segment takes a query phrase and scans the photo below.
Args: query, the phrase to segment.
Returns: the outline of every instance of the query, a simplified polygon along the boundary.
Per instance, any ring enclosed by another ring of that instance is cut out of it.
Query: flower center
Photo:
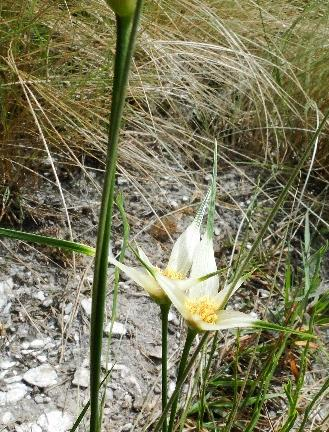
[[[185,276],[181,273],[176,271],[169,268],[167,268],[163,270],[161,269],[159,269],[162,275],[174,280],[181,280],[185,279]]]
[[[219,309],[219,304],[208,297],[201,297],[194,300],[187,300],[186,305],[187,309],[193,314],[197,315],[205,322],[211,324],[215,324],[217,321],[217,312]]]

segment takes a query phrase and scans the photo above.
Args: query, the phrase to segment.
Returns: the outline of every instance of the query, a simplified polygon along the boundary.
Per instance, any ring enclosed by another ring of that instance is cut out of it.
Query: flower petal
[[[186,305],[188,298],[182,289],[178,288],[179,284],[176,282],[184,282],[182,281],[172,280],[158,273],[156,275],[156,279],[158,283],[164,291],[173,304],[187,322],[190,319],[191,315],[189,311],[187,310]]]
[[[205,235],[204,235],[198,247],[195,252],[190,276],[192,279],[212,273],[217,271],[216,261],[214,255],[213,243],[212,239]],[[219,284],[219,280],[218,276],[214,276],[204,281],[199,284],[194,286],[190,289],[189,296],[193,298],[207,296],[212,297],[217,295],[218,291]]]
[[[191,268],[193,257],[196,249],[200,242],[200,229],[198,225],[193,221],[189,226],[178,238],[173,247],[169,260],[167,268],[168,268],[184,275],[185,276]]]
[[[218,313],[218,318],[217,323],[214,324],[202,323],[202,330],[207,331],[213,331],[226,329],[237,328],[247,328],[253,327],[255,323],[259,321],[258,319],[248,314],[242,313],[243,312],[234,311],[220,310]]]
[[[154,300],[160,302],[166,298],[166,296],[164,292],[158,284],[152,275],[151,275],[142,267],[138,268],[130,267],[126,265],[121,263],[113,257],[111,255],[109,258],[109,262],[117,267],[121,270],[130,278],[140,286],[145,289]]]

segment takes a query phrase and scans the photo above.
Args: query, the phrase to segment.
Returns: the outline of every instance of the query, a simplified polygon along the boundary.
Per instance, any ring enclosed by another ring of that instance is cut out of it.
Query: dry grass
[[[268,160],[281,166],[296,155],[315,126],[316,109],[326,109],[325,94],[326,68],[318,69],[326,64],[327,16],[320,6],[308,7],[305,12],[300,2],[275,2],[259,7],[253,2],[209,2],[201,5],[199,1],[169,1],[147,4],[130,84],[120,159],[128,173],[137,170],[144,174],[155,169],[166,172],[171,158],[184,169],[187,157],[203,164],[203,149],[215,137],[232,148],[255,158]],[[71,2],[60,7],[52,2],[9,2],[2,9],[2,20],[7,33],[2,49],[2,132],[2,162],[5,166],[4,185],[14,179],[15,168],[27,164],[24,149],[27,141],[31,147],[32,161],[48,158],[40,141],[40,132],[31,111],[35,111],[44,136],[58,161],[70,170],[73,165],[87,169],[91,159],[101,166],[104,160],[114,41],[112,13],[102,0]],[[325,176],[327,156],[324,150],[318,156],[316,164]],[[30,96],[32,107],[28,106],[24,89]]]

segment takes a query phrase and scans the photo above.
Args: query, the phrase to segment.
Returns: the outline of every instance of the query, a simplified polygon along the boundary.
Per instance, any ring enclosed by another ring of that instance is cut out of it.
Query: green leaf
[[[253,324],[253,328],[255,328],[263,330],[268,330],[277,331],[281,332],[294,334],[296,335],[301,336],[306,339],[312,339],[316,338],[316,336],[305,332],[296,330],[292,328],[264,321],[259,320],[254,323]]]
[[[95,248],[83,244],[65,240],[60,239],[53,237],[46,236],[24,232],[10,229],[0,228],[0,236],[2,236],[32,243],[68,250],[74,252],[80,253],[89,256],[95,256]]]

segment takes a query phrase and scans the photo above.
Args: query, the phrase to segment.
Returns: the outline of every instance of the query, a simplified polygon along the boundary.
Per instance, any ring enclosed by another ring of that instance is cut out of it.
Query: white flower
[[[189,326],[199,331],[213,331],[232,328],[252,327],[258,320],[253,316],[240,312],[223,310],[224,304],[231,295],[239,288],[249,275],[238,280],[234,287],[230,284],[227,285],[219,292],[219,277],[215,276],[196,283],[188,289],[187,294],[182,290],[177,289],[175,283],[162,275],[157,273],[156,278],[159,284],[186,321]],[[200,280],[200,276],[210,274],[217,271],[214,255],[213,242],[209,236],[205,235],[196,250],[191,271],[191,280]]]
[[[131,267],[121,263],[110,255],[109,262],[116,266],[139,285],[144,288],[155,301],[159,303],[168,303],[168,297],[157,281],[157,276],[161,276],[165,280],[169,282],[174,282],[175,287],[183,290],[189,288],[198,281],[187,279],[187,275],[191,268],[194,255],[196,249],[200,243],[200,228],[206,207],[208,203],[209,193],[208,193],[201,205],[194,220],[182,234],[178,238],[173,247],[167,266],[163,269],[158,268],[152,264],[144,252],[138,247],[138,256],[143,265],[140,267]]]

